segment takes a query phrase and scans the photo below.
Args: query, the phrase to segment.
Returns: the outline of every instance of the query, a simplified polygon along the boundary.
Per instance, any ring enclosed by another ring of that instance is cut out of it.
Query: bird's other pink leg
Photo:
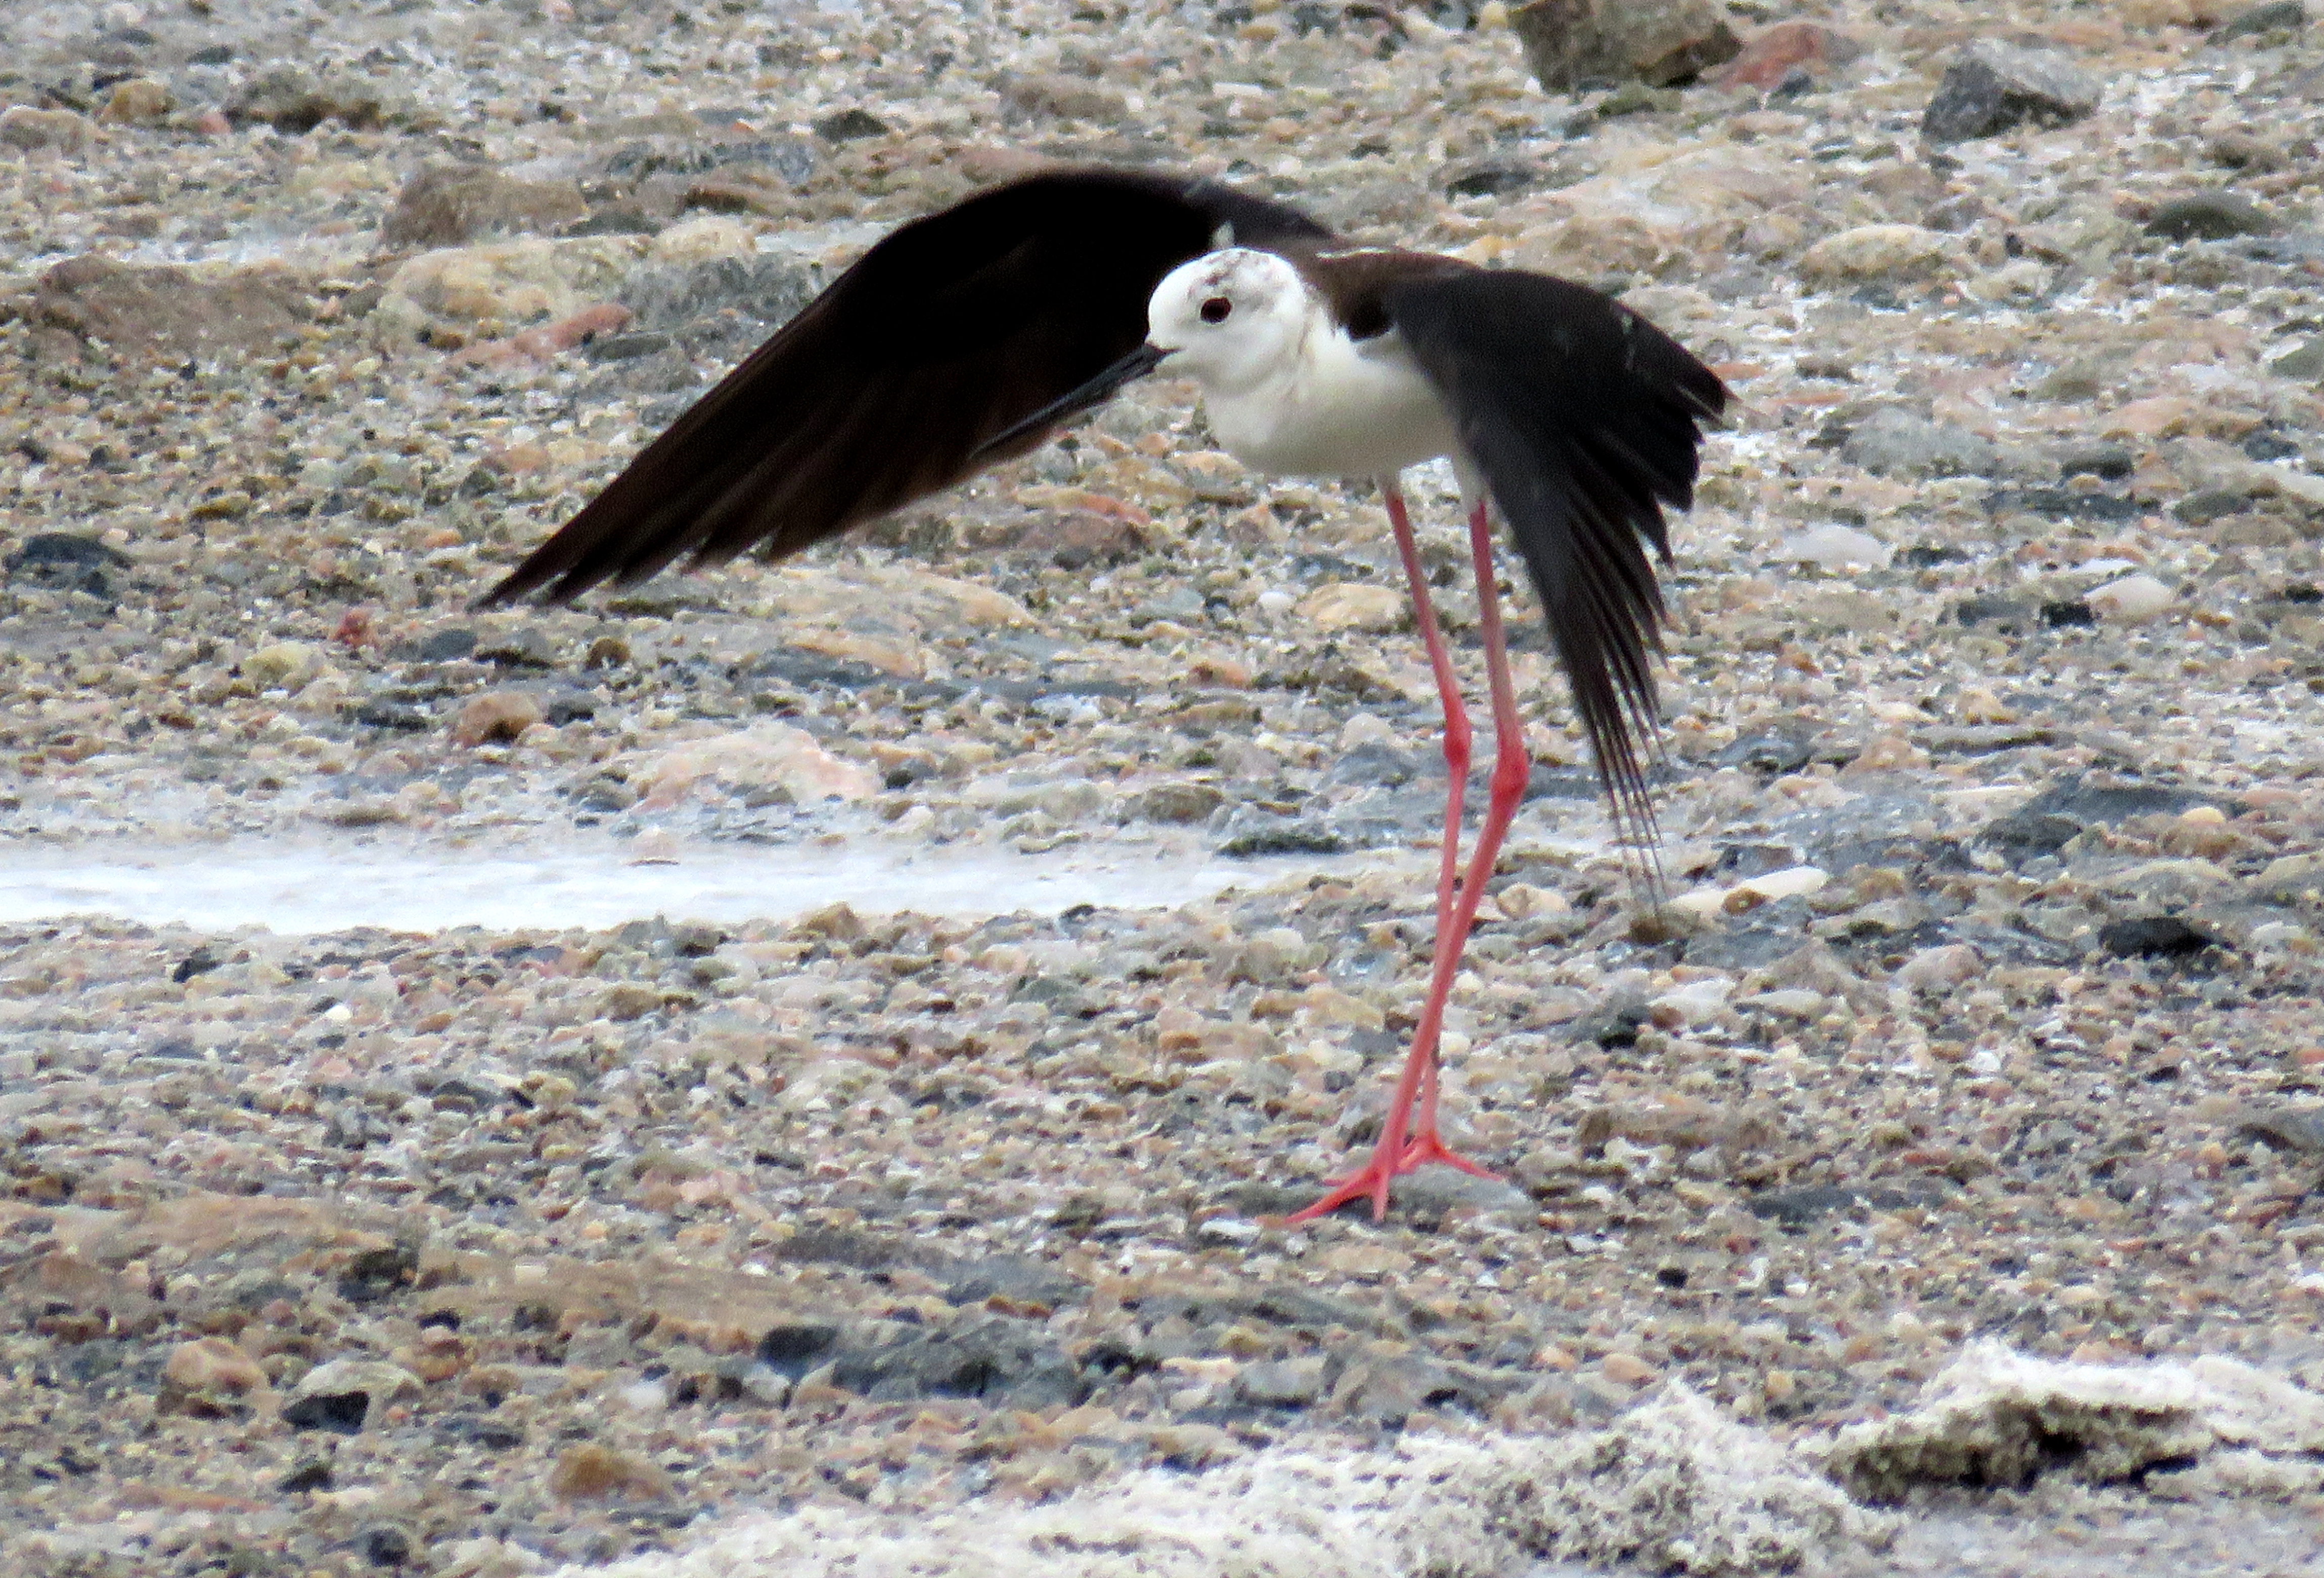
[[[1438,1017],[1508,828],[1524,796],[1530,771],[1508,664],[1506,636],[1498,599],[1497,573],[1488,504],[1480,500],[1471,513],[1469,524],[1495,733],[1496,753],[1486,817],[1448,925],[1441,934],[1438,947],[1440,965],[1428,1008]],[[1437,1121],[1438,1075],[1436,1060],[1432,1056],[1422,1084],[1416,1116],[1404,1165],[1408,1167],[1430,1161],[1443,1162],[1480,1176],[1490,1176],[1488,1170],[1450,1150],[1442,1141]],[[1435,1029],[1424,1013],[1433,1052]]]
[[[1455,924],[1459,843],[1473,737],[1450,655],[1434,613],[1405,500],[1391,478],[1383,483],[1383,492],[1399,553],[1410,586],[1416,617],[1439,690],[1443,716],[1443,747],[1449,775],[1447,807],[1441,856],[1431,992],[1385,1118],[1373,1158],[1363,1168],[1337,1182],[1324,1197],[1287,1219],[1293,1223],[1314,1219],[1351,1200],[1370,1196],[1375,1221],[1385,1216],[1391,1179],[1426,1159],[1450,1159],[1471,1171],[1483,1171],[1446,1150],[1435,1135],[1433,1095],[1426,1107],[1431,1141],[1425,1156],[1415,1153],[1410,1121],[1416,1095],[1424,1086],[1434,1089],[1436,1044],[1443,1006],[1466,923]]]
[[[1434,611],[1405,499],[1391,479],[1383,489],[1400,558],[1407,578],[1418,626],[1439,693],[1443,719],[1443,750],[1448,771],[1448,793],[1435,909],[1436,935],[1441,937],[1452,912],[1459,865],[1459,842],[1464,811],[1468,775],[1472,759],[1472,731],[1453,666]]]

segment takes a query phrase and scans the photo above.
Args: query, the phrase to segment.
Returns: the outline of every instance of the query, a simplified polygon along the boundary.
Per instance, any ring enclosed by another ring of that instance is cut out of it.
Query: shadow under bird
[[[1729,399],[1716,374],[1637,313],[1589,287],[1526,272],[1482,268],[1445,255],[1349,245],[1297,209],[1204,180],[1143,171],[1072,168],[1028,176],[901,226],[881,242],[641,452],[606,488],[479,601],[567,603],[598,585],[636,585],[681,558],[696,569],[749,552],[777,560],[1028,452],[1138,378],[1158,372],[1195,381],[1222,447],[1260,473],[1378,479],[1442,702],[1449,775],[1431,987],[1372,1157],[1293,1220],[1306,1220],[1364,1197],[1384,1216],[1393,1177],[1432,1161],[1486,1173],[1444,1144],[1438,1123],[1437,1046],[1447,999],[1477,909],[1529,776],[1499,602],[1490,513],[1498,509],[1528,568],[1618,828],[1651,844],[1654,825],[1641,760],[1659,723],[1652,669],[1665,606],[1649,550],[1671,558],[1664,508],[1691,506],[1702,432]],[[1458,857],[1471,732],[1397,478],[1403,469],[1440,457],[1452,461],[1466,507],[1496,746],[1486,814],[1465,872]]]

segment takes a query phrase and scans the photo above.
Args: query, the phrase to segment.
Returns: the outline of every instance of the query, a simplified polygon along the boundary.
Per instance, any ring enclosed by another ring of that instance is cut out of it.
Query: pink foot
[[[1372,1203],[1375,1223],[1385,1218],[1392,1179],[1433,1163],[1448,1165],[1478,1177],[1497,1178],[1498,1175],[1483,1166],[1450,1149],[1434,1132],[1415,1135],[1403,1141],[1393,1162],[1384,1160],[1391,1147],[1385,1140],[1364,1167],[1335,1182],[1322,1199],[1285,1219],[1287,1225],[1317,1220],[1352,1200],[1369,1197]]]

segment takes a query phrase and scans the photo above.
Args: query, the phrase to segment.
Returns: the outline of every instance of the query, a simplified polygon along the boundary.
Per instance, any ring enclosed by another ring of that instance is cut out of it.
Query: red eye
[[[1199,309],[1201,318],[1205,323],[1217,324],[1227,320],[1232,310],[1232,303],[1229,299],[1222,297],[1213,297],[1204,301]]]

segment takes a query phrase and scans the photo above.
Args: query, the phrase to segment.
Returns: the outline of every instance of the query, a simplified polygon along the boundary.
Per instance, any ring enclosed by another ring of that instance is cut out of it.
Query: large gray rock
[[[2078,121],[2096,110],[2103,90],[2099,79],[2055,52],[2021,48],[1988,39],[1969,44],[1949,67],[1924,114],[1922,134],[1928,142],[1940,144],[1990,136],[2027,123],[2050,128]]]

